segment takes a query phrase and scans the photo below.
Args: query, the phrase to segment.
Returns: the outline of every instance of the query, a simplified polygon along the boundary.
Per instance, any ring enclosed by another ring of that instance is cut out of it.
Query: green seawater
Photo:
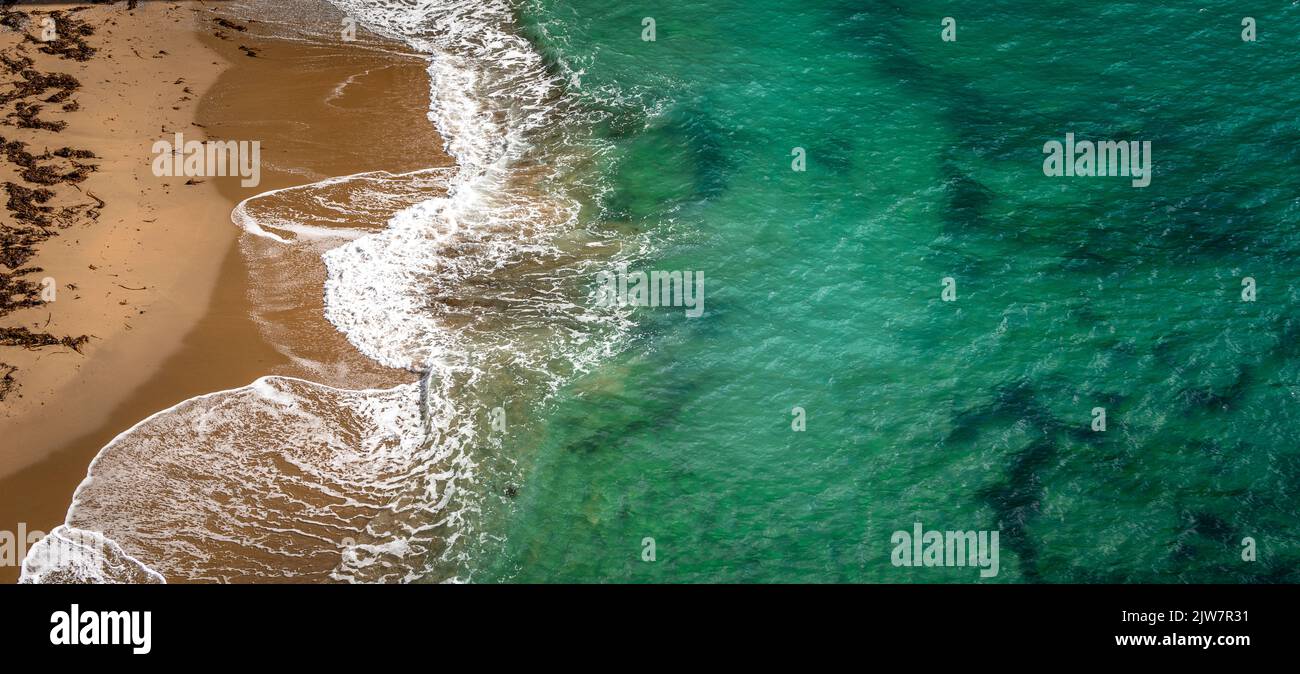
[[[516,495],[486,520],[498,544],[473,564],[475,582],[1300,582],[1300,232],[1300,39],[1300,8],[1287,3],[1176,2],[684,1],[531,0],[518,10],[522,30],[559,72],[581,72],[571,89],[584,108],[608,111],[589,131],[609,146],[597,166],[607,189],[583,214],[593,227],[622,228],[655,244],[633,269],[704,271],[705,315],[688,319],[680,307],[637,308],[635,328],[621,351],[561,390],[535,418]],[[1043,144],[1069,133],[1081,139],[1151,141],[1155,162],[1150,186],[1136,189],[1127,177],[1050,177],[1043,174]],[[971,568],[893,566],[891,535],[918,522],[928,529],[1000,531],[1000,571],[989,580]],[[1255,17],[1259,40],[1243,42],[1241,19]],[[945,16],[957,20],[957,41],[940,39]],[[1243,277],[1256,280],[1257,301],[1242,301]],[[642,41],[643,17],[655,18],[656,40]],[[806,171],[791,170],[795,147],[806,150]],[[793,431],[794,407],[806,410],[806,431]],[[945,276],[956,282],[956,301],[941,299]],[[1106,431],[1092,430],[1096,407],[1105,408]],[[1247,536],[1256,541],[1256,561],[1241,558]],[[654,538],[655,561],[642,560],[645,538]]]

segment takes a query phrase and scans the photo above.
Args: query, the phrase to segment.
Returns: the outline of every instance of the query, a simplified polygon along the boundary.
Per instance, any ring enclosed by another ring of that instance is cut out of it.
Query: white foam
[[[155,584],[166,583],[163,576],[128,554],[114,541],[97,532],[60,525],[33,546],[23,561],[19,584],[51,583],[55,584],[112,583]]]
[[[361,581],[457,580],[477,503],[476,420],[482,415],[485,391],[554,391],[567,375],[587,369],[610,352],[611,339],[593,339],[594,328],[611,318],[575,303],[571,288],[602,248],[579,243],[566,253],[555,244],[577,221],[576,201],[543,185],[568,160],[528,161],[531,137],[559,119],[560,85],[528,42],[514,33],[511,3],[500,0],[336,0],[334,4],[377,31],[403,39],[430,57],[431,118],[458,167],[406,173],[369,172],[268,191],[239,203],[231,219],[248,234],[240,242],[255,277],[254,301],[264,333],[295,362],[319,369],[318,375],[340,384],[357,381],[357,367],[328,372],[335,364],[297,350],[305,335],[272,323],[295,308],[314,258],[325,264],[324,315],[361,353],[378,363],[422,373],[419,383],[354,391],[290,377],[264,377],[246,387],[199,396],[157,413],[117,437],[96,456],[68,511],[67,528],[101,534],[130,559],[171,579],[219,581],[274,579]],[[61,576],[46,568],[32,579],[93,576],[73,569]]]
[[[297,239],[349,239],[361,237],[369,230],[356,228],[354,223],[371,221],[377,229],[395,209],[420,201],[431,191],[444,191],[453,168],[431,168],[396,174],[384,171],[374,171],[334,177],[310,183],[266,191],[243,200],[232,210],[231,221],[247,233],[283,244],[293,243]],[[298,235],[294,237],[284,237],[267,230],[277,230]]]
[[[540,55],[514,29],[512,4],[503,0],[372,1],[336,0],[334,4],[375,31],[403,40],[430,57],[431,102],[429,116],[457,161],[457,172],[450,182],[447,195],[420,203],[395,214],[383,232],[363,236],[326,253],[326,316],[361,352],[387,366],[423,372],[446,354],[454,341],[427,300],[515,255],[545,253],[549,237],[574,222],[578,206],[568,197],[537,192],[535,175],[521,181],[514,163],[529,150],[528,135],[553,119],[561,83],[549,74]]]
[[[438,557],[442,540],[429,526],[451,502],[456,476],[472,471],[458,455],[462,440],[473,435],[473,428],[456,427],[448,405],[421,406],[420,384],[356,391],[342,390],[294,378],[264,377],[245,387],[197,397],[151,416],[117,437],[99,453],[75,495],[66,521],[70,535],[51,536],[52,544],[34,549],[23,571],[28,583],[65,579],[138,581],[151,571],[170,578],[206,581],[240,581],[273,579],[395,581],[410,580]],[[85,536],[103,536],[111,555],[67,554],[68,547],[86,548]]]

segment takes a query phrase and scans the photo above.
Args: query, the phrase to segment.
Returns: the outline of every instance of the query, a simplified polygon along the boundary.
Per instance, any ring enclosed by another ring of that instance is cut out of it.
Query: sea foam
[[[550,180],[569,159],[539,152],[534,138],[551,134],[565,101],[561,81],[549,74],[540,55],[514,30],[511,4],[501,1],[419,2],[332,0],[372,30],[403,40],[429,57],[432,120],[458,166],[405,174],[365,173],[262,193],[236,206],[231,220],[245,231],[240,246],[253,274],[255,317],[269,340],[324,384],[293,377],[267,376],[245,387],[196,397],[150,417],[118,436],[97,455],[69,510],[66,530],[101,537],[140,568],[135,575],[83,571],[99,563],[89,557],[69,563],[66,571],[42,566],[37,555],[25,583],[82,577],[106,582],[161,577],[203,581],[312,580],[401,582],[422,579],[456,580],[466,564],[465,541],[477,540],[470,522],[483,495],[475,452],[482,412],[505,395],[548,394],[610,353],[612,340],[599,326],[623,326],[619,316],[591,310],[575,290],[607,246],[579,239],[561,240],[577,221],[579,204]],[[275,318],[296,307],[315,260],[325,265],[323,314],[359,352],[379,365],[416,373],[416,383],[356,390],[357,383],[384,378],[359,363],[340,365],[302,347],[311,337]]]

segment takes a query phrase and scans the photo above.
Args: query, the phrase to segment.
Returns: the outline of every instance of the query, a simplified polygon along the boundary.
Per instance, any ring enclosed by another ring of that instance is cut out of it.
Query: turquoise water
[[[620,354],[565,388],[538,417],[516,496],[492,524],[502,543],[475,564],[478,581],[976,582],[973,568],[895,568],[889,536],[898,529],[1001,530],[1000,582],[1300,582],[1300,452],[1295,443],[1300,367],[1296,235],[1300,7],[1254,9],[1261,39],[1244,43],[1236,3],[842,2],[626,2],[537,0],[519,10],[527,35],[559,72],[580,71],[579,101],[604,114],[593,133],[613,147],[596,168],[610,188],[583,211],[591,229],[623,228],[655,243],[638,268],[705,272],[706,315],[689,320],[679,308],[638,308],[636,329]],[[1068,133],[1084,138],[1152,141],[1155,169],[1150,187],[1134,189],[1127,178],[1044,176],[1042,144]],[[957,19],[957,42],[939,39],[944,16]],[[1258,282],[1258,301],[1241,301],[1242,277]],[[656,41],[641,41],[642,17],[656,18]],[[1257,541],[1258,561],[1242,561],[1244,537]],[[957,301],[940,299],[945,276],[956,280]],[[806,172],[791,170],[794,147],[806,149]],[[1107,429],[1094,433],[1092,408],[1106,408]],[[806,409],[806,432],[791,430],[795,406]],[[645,537],[655,540],[655,562],[641,559]]]

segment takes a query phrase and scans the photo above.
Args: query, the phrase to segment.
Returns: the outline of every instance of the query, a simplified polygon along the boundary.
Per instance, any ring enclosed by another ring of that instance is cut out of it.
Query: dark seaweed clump
[[[33,279],[44,270],[30,264],[40,244],[64,229],[78,223],[95,222],[105,203],[90,192],[59,192],[59,186],[76,186],[97,169],[92,151],[64,146],[38,155],[30,151],[26,142],[0,137],[0,162],[10,163],[21,182],[2,182],[8,217],[0,221],[0,318],[18,310],[44,305],[41,284]],[[59,106],[63,111],[76,111],[80,106],[72,97],[82,84],[68,73],[42,72],[28,50],[32,44],[38,52],[67,60],[88,61],[97,53],[85,40],[95,33],[92,25],[73,16],[78,10],[48,12],[55,21],[56,39],[44,43],[32,34],[41,28],[29,13],[12,9],[12,3],[0,1],[0,27],[23,34],[20,40],[0,51],[0,75],[6,76],[0,84],[0,124],[45,133],[59,133],[68,127],[66,121],[41,117],[48,104]],[[0,346],[37,349],[49,346],[64,346],[80,353],[90,336],[61,336],[20,327],[0,327]],[[16,367],[0,361],[0,401],[17,390]],[[60,203],[60,197],[76,199],[71,203]]]

